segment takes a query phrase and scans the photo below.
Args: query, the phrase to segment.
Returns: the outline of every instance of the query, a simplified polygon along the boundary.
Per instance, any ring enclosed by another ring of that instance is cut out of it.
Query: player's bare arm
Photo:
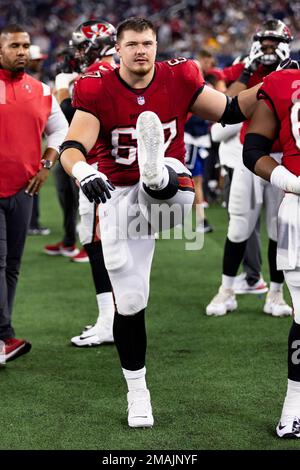
[[[90,202],[94,202],[97,204],[106,202],[106,200],[111,198],[110,191],[114,190],[114,186],[110,182],[105,175],[86,162],[86,156],[96,142],[100,129],[100,122],[95,116],[87,112],[77,110],[74,116],[67,136],[61,147],[61,163],[67,173],[72,176],[78,181],[83,192]]]
[[[258,158],[253,167],[255,173],[259,176],[269,181],[272,172],[278,164],[269,154],[273,141],[275,140],[278,129],[278,124],[274,114],[264,101],[259,101],[256,106],[254,114],[249,126],[246,134],[247,138],[245,143],[244,154],[244,163],[248,166],[247,162],[253,158]]]
[[[222,93],[205,85],[203,90],[200,94],[191,108],[191,112],[197,115],[203,119],[214,121],[220,121],[226,124],[232,124],[243,121],[252,116],[257,102],[256,95],[260,85],[258,85],[247,90],[243,91],[236,97],[231,100]]]
[[[68,141],[75,141],[82,145],[86,153],[88,153],[96,142],[100,129],[100,123],[98,119],[90,113],[78,110],[77,109],[74,116],[64,143]],[[85,162],[86,160],[83,152],[78,148],[70,146],[63,151],[61,155],[61,162],[66,172],[70,175],[72,175],[72,169],[75,163],[80,161]]]

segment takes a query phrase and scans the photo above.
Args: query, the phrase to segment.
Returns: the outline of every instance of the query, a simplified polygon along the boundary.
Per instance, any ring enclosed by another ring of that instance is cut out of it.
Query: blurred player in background
[[[234,289],[234,283],[240,265],[244,256],[247,242],[254,229],[264,201],[266,208],[266,218],[269,241],[268,257],[271,283],[269,292],[263,309],[265,313],[278,317],[291,314],[291,309],[284,300],[282,291],[284,279],[282,271],[278,271],[276,266],[277,230],[277,218],[278,210],[283,194],[279,189],[273,187],[257,177],[253,176],[242,164],[239,169],[235,169],[231,186],[229,202],[229,210],[230,218],[227,237],[224,250],[222,283],[218,293],[206,307],[206,314],[217,316],[224,315],[229,311],[236,310],[237,304]],[[240,92],[261,82],[263,78],[276,69],[280,61],[289,57],[289,44],[292,39],[290,31],[282,21],[276,20],[269,20],[260,27],[254,37],[249,56],[245,63],[236,64],[230,71],[242,74],[229,88],[227,93],[233,95]],[[273,148],[273,153],[277,152],[277,158],[281,158],[280,145],[277,141]],[[243,142],[248,123],[244,123],[241,132],[241,141]],[[263,282],[260,280],[252,286],[257,289],[264,288]]]
[[[278,219],[278,238],[277,265],[279,269],[283,269],[286,282],[292,298],[294,316],[288,339],[288,386],[280,420],[276,429],[278,436],[286,438],[300,438],[300,361],[299,357],[300,347],[300,136],[299,132],[300,124],[300,77],[299,62],[288,61],[287,67],[295,67],[295,70],[284,70],[273,73],[266,77],[258,95],[260,101],[248,128],[245,140],[243,157],[245,165],[257,175],[272,183],[274,187],[284,191],[284,197],[280,207]],[[283,154],[282,165],[271,156],[272,147],[279,135]]]
[[[74,257],[72,261],[82,262],[86,259],[90,262],[95,289],[98,309],[98,318],[93,326],[86,326],[80,335],[71,339],[72,344],[79,347],[98,346],[103,343],[113,343],[113,322],[115,308],[110,280],[104,263],[97,208],[97,204],[88,200],[81,190],[79,190],[79,213],[80,215],[79,236],[83,249]],[[113,56],[115,52],[115,35],[116,31],[113,25],[100,19],[95,19],[81,24],[76,28],[72,36],[71,46],[73,50],[74,67],[78,72],[61,73],[57,75],[55,84],[58,102],[70,123],[76,110],[72,107],[70,86],[79,75],[83,74],[87,76],[98,72],[102,73],[115,67]],[[73,179],[65,171],[59,164],[56,174],[58,192],[60,196],[61,205],[65,214],[65,220],[72,217],[74,227],[78,208],[78,198],[73,196],[78,190]],[[99,149],[96,144],[89,153],[88,158],[89,163],[97,168],[98,153]],[[45,252],[53,254],[62,249],[62,242],[45,247]],[[72,204],[71,214],[67,213]]]

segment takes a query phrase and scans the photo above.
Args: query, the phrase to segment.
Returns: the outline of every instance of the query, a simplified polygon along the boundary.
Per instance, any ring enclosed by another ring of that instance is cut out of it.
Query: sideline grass
[[[217,231],[206,236],[204,249],[200,251],[185,251],[182,240],[158,240],[151,278],[151,294],[147,316],[148,338],[148,383],[151,390],[155,421],[154,429],[132,430],[126,426],[126,391],[114,345],[84,350],[72,347],[69,342],[70,337],[79,333],[84,325],[93,322],[96,316],[96,305],[89,265],[76,264],[63,257],[49,257],[41,252],[44,244],[59,241],[61,236],[61,216],[52,180],[48,181],[42,193],[42,222],[53,230],[48,237],[28,237],[14,311],[14,324],[18,336],[30,339],[33,345],[31,353],[8,364],[6,368],[0,370],[0,421],[5,432],[1,434],[0,449],[146,449],[150,450],[161,449],[299,449],[299,442],[283,441],[275,437],[274,430],[280,413],[286,385],[286,345],[290,319],[275,319],[262,313],[263,300],[253,296],[239,297],[239,310],[222,318],[209,318],[204,315],[205,306],[219,286],[221,261],[227,219],[225,210],[214,206],[209,211],[209,219]]]

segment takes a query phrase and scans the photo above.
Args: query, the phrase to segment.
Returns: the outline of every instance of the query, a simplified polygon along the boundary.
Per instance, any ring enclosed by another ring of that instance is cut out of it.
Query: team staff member
[[[11,320],[13,304],[24,246],[32,209],[33,195],[37,193],[47,178],[51,167],[56,160],[58,147],[67,133],[68,125],[57,102],[52,95],[49,87],[24,72],[29,60],[29,52],[30,40],[29,34],[21,27],[17,25],[9,25],[2,30],[0,37],[0,126],[1,130],[0,161],[1,170],[0,175],[0,339],[5,342],[6,356],[6,361],[14,359],[30,350],[31,344],[24,340],[16,339]],[[44,131],[47,137],[47,147],[43,155],[43,160],[41,165],[41,139]]]

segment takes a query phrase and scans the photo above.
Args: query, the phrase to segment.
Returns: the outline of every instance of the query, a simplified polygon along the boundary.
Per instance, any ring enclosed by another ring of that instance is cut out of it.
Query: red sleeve
[[[237,80],[240,76],[245,66],[245,64],[243,63],[239,63],[223,69],[223,77],[227,85]]]
[[[205,81],[199,68],[195,61],[191,60],[188,60],[182,64],[181,70],[182,76],[184,82],[181,89],[181,93],[188,93],[189,97],[188,96],[189,107],[191,107],[203,89],[205,84]]]
[[[257,93],[257,99],[260,100],[264,100],[267,105],[275,114],[277,116],[276,108],[275,105],[274,100],[274,96],[276,96],[276,85],[274,82],[274,77],[273,73],[272,73],[264,77],[262,86],[260,88]]]
[[[101,91],[101,77],[97,75],[97,71],[96,73],[89,75],[84,76],[77,80],[74,85],[72,101],[72,106],[76,109],[91,113],[100,120],[100,114],[98,104]]]
[[[216,68],[211,68],[213,69],[209,69],[206,73],[206,75],[211,75],[215,76],[218,81],[221,80],[225,80],[225,77],[222,69]]]

